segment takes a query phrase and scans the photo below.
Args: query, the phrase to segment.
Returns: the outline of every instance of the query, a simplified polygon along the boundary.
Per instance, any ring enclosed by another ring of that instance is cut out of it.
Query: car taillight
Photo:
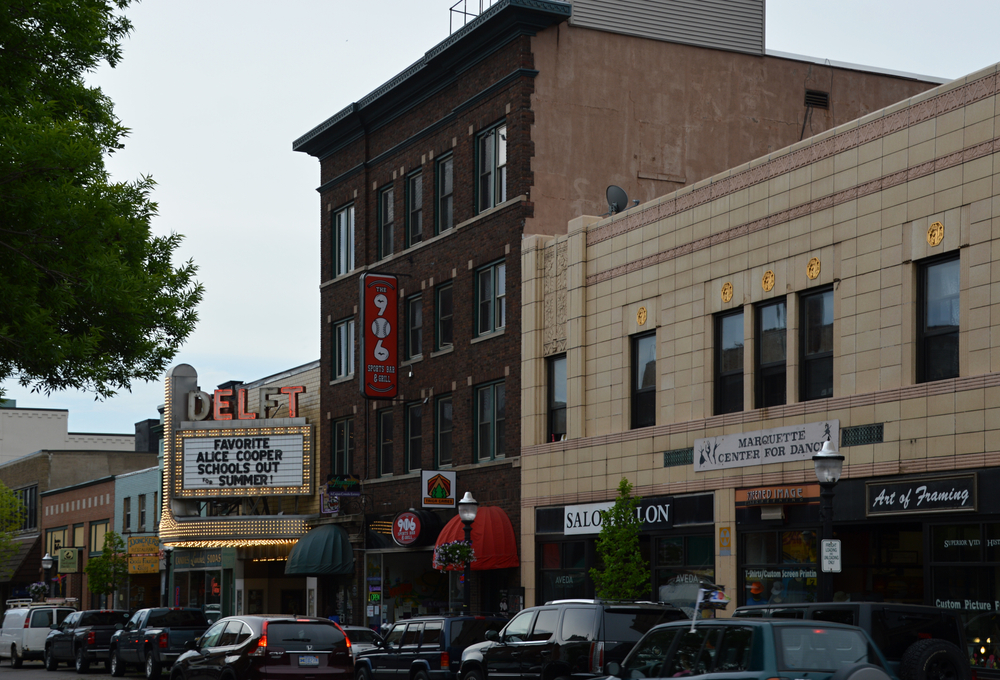
[[[267,644],[267,631],[268,621],[263,621],[262,632],[255,650],[249,654],[250,656],[259,657],[265,656]]]
[[[602,673],[602,669],[604,661],[604,642],[591,642],[590,657],[590,673]]]
[[[30,616],[27,616],[25,617],[24,628],[27,629],[31,626],[29,626],[30,620]]]
[[[351,642],[347,634],[340,625],[335,622],[332,622],[333,624],[344,636],[346,644],[346,649],[348,654],[351,654]]]
[[[158,638],[158,644],[160,648],[168,648],[168,642],[169,642],[167,633],[161,633]]]
[[[441,670],[449,670],[450,666],[450,654],[446,651],[441,653],[440,658],[440,666]]]
[[[86,645],[92,645],[96,644],[96,636],[94,631],[88,631],[87,636]]]

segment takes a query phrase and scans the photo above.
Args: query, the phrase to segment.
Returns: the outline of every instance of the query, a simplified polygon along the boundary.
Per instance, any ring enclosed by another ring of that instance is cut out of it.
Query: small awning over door
[[[354,574],[354,561],[353,550],[346,532],[337,525],[325,524],[313,529],[299,539],[291,551],[286,562],[285,574],[299,576],[324,576]]]
[[[501,508],[494,506],[480,506],[471,528],[471,537],[475,558],[471,565],[471,570],[486,570],[519,567],[516,538],[510,519]],[[450,542],[464,540],[464,525],[457,514],[449,521],[441,532],[436,542],[437,546]]]

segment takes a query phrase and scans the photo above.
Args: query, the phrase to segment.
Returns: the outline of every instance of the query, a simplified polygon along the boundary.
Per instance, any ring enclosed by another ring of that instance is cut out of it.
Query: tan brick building
[[[643,548],[652,565],[651,595],[671,596],[683,582],[705,578],[724,585],[735,602],[811,600],[816,596],[818,578],[819,489],[810,458],[827,437],[846,459],[834,500],[834,536],[841,541],[843,568],[831,582],[839,597],[878,598],[961,609],[967,617],[1000,609],[1000,503],[996,459],[1000,417],[1000,188],[998,182],[997,69],[992,66],[615,216],[575,218],[565,236],[528,238],[523,242],[522,489],[522,572],[530,603],[594,592],[585,568],[594,565],[594,513],[626,476],[646,500]],[[550,442],[558,419],[566,418],[565,440]]]

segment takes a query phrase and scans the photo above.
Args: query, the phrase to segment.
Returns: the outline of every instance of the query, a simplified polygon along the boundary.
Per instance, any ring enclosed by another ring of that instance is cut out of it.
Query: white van
[[[0,631],[0,660],[10,658],[12,667],[19,668],[25,659],[43,659],[45,639],[50,631],[50,624],[60,624],[67,615],[75,611],[73,607],[51,605],[46,603],[33,603],[29,600],[8,600]]]

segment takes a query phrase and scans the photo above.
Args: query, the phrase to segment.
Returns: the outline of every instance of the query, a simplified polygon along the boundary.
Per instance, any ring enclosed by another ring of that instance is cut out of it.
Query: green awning
[[[337,525],[325,524],[316,527],[300,538],[291,551],[286,562],[285,574],[297,576],[324,576],[354,574],[354,561],[353,550],[346,532]]]

